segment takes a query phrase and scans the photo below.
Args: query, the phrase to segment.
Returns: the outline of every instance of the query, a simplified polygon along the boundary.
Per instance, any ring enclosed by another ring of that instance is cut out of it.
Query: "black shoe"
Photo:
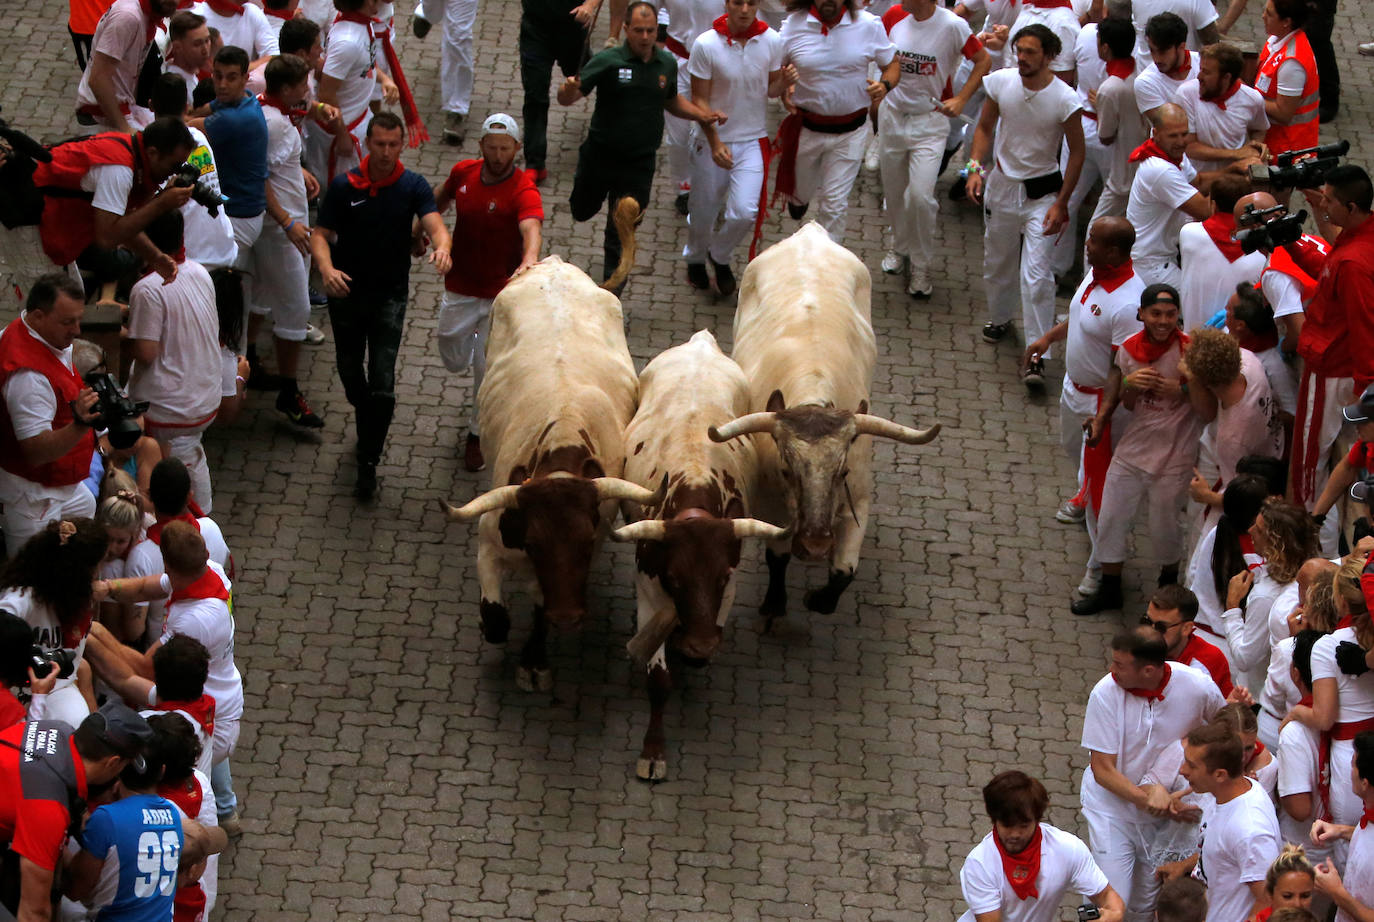
[[[947,193],[949,200],[956,202],[961,202],[967,199],[966,187],[967,177],[961,175],[951,187]]]
[[[1167,585],[1174,585],[1178,584],[1179,570],[1178,565],[1161,568],[1157,583],[1157,587],[1163,587]]]
[[[682,216],[687,216],[689,212],[689,191],[680,191],[675,199],[674,206],[678,214]]]
[[[412,18],[412,32],[417,39],[424,39],[432,29],[433,25],[430,21],[416,14]]]
[[[1319,124],[1326,124],[1334,121],[1338,117],[1339,111],[1338,105],[1334,105],[1330,107],[1319,107]]]
[[[463,456],[464,469],[469,472],[479,472],[485,468],[485,460],[481,448],[479,436],[469,432],[465,440]]]
[[[285,379],[280,375],[270,373],[264,370],[260,364],[251,364],[250,369],[250,374],[246,383],[246,389],[262,391],[280,391],[285,383]]]
[[[1012,323],[1010,321],[999,324],[991,322],[985,323],[982,329],[982,336],[985,342],[992,344],[996,344],[1005,339],[1012,329]]]
[[[1123,605],[1121,578],[1119,574],[1108,574],[1104,573],[1098,591],[1094,594],[1072,602],[1070,611],[1077,616],[1093,615],[1107,610],[1120,610]]]
[[[376,471],[376,464],[365,462],[359,462],[355,487],[353,493],[354,497],[360,500],[366,501],[374,498],[378,488],[378,479]]]
[[[276,409],[285,415],[292,424],[298,427],[308,429],[322,429],[324,425],[323,419],[312,411],[301,392],[297,390],[293,393],[282,391],[278,396],[276,403]]]
[[[737,285],[730,265],[716,263],[712,259],[712,266],[715,274],[718,292],[721,297],[728,297],[736,291]]]
[[[956,152],[957,148],[953,149],[947,149],[942,156],[939,170],[937,176],[942,175]]]
[[[807,212],[809,205],[808,203],[797,204],[789,201],[787,204],[787,210],[790,217],[794,220],[801,220]]]
[[[1033,357],[1021,374],[1022,381],[1029,390],[1043,391],[1045,383],[1045,370],[1043,358]]]
[[[701,290],[708,290],[710,287],[710,281],[704,263],[687,263],[687,281],[694,289]]]

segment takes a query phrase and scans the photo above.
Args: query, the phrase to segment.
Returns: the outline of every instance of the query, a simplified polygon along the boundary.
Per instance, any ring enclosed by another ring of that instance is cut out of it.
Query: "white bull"
[[[623,433],[636,407],[638,381],[625,340],[622,311],[617,297],[597,287],[581,270],[553,255],[510,282],[494,301],[487,353],[489,367],[477,398],[484,445],[491,453],[492,488],[461,508],[445,506],[451,521],[469,521],[480,516],[477,566],[482,595],[480,613],[484,636],[491,643],[505,642],[511,621],[502,596],[502,580],[509,572],[532,573],[543,600],[534,612],[534,629],[522,655],[518,679],[523,688],[552,688],[545,645],[546,619],[561,627],[577,627],[585,616],[588,575],[593,552],[613,524],[620,502],[657,502],[663,495],[618,478],[625,464]]]
[[[706,436],[709,429],[749,412],[749,383],[737,364],[722,353],[710,331],[699,331],[687,343],[667,350],[653,359],[639,375],[640,405],[625,434],[626,478],[650,490],[667,476],[667,493],[661,505],[645,508],[646,518],[613,531],[616,540],[638,541],[636,582],[639,632],[635,640],[650,656],[647,663],[651,717],[636,772],[641,779],[660,780],[667,776],[662,710],[672,685],[664,649],[667,637],[688,663],[704,665],[717,649],[733,602],[742,537],[781,538],[785,529],[746,517],[757,468],[756,450],[747,439],[715,444]]]
[[[806,561],[829,560],[829,579],[822,588],[807,592],[803,602],[810,610],[830,614],[853,577],[860,555],[872,496],[871,437],[889,438],[909,444],[927,443],[939,433],[939,423],[924,431],[908,428],[866,412],[877,352],[870,316],[871,277],[860,259],[831,240],[819,223],[811,222],[749,263],[741,284],[734,326],[734,357],[750,381],[752,411],[710,432],[711,438],[721,441],[755,433],[760,473],[755,513],[773,523],[795,526],[791,541],[773,541],[768,549],[769,585],[760,610],[769,624],[787,611],[785,576],[791,553]]]

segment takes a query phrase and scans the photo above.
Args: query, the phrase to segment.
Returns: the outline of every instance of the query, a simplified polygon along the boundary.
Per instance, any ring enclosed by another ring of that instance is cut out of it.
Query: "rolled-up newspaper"
[[[961,113],[956,117],[968,125],[975,125],[975,119],[969,115]],[[931,95],[929,98],[933,106],[938,110],[943,103],[941,100]]]

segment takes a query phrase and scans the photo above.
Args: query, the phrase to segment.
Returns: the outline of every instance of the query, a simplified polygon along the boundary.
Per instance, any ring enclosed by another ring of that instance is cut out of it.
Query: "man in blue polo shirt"
[[[366,131],[366,156],[358,167],[333,179],[322,201],[311,237],[311,252],[328,296],[339,373],[348,402],[354,407],[357,438],[357,479],[354,495],[361,500],[370,500],[377,490],[377,471],[395,406],[395,360],[401,344],[413,241],[427,238],[433,247],[428,258],[442,277],[451,267],[451,238],[439,213],[431,187],[424,177],[403,167],[399,158],[405,142],[405,124],[391,112],[375,114]],[[419,226],[412,237],[413,224],[418,218]]]

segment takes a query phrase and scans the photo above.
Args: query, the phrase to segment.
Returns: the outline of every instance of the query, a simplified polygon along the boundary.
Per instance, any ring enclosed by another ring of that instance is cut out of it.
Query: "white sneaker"
[[[1101,584],[1101,570],[1096,571],[1087,569],[1080,583],[1077,588],[1079,594],[1086,597],[1096,594]]]
[[[1369,56],[1374,56],[1374,41],[1361,43],[1357,46],[1358,54]]]
[[[911,272],[909,281],[906,289],[908,294],[913,298],[922,300],[930,298],[933,292],[933,287],[925,270],[913,268]]]
[[[870,137],[868,145],[866,150],[864,162],[864,168],[869,172],[877,172],[880,166],[878,144],[876,135]]]
[[[900,274],[904,269],[906,265],[906,258],[892,250],[888,250],[881,262],[881,270],[886,274],[893,275]]]
[[[304,342],[309,345],[316,346],[323,344],[326,338],[324,332],[312,324],[308,324]]]

